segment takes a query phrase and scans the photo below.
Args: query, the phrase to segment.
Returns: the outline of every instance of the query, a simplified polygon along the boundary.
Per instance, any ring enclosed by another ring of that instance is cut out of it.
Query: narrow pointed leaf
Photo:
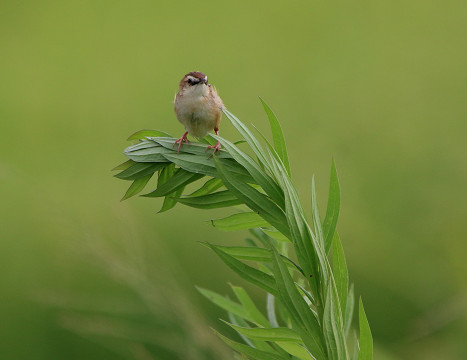
[[[218,175],[213,158],[209,158],[207,154],[201,155],[197,155],[184,153],[182,154],[170,153],[165,155],[166,160],[174,163],[185,170],[189,172],[202,174],[213,177],[218,177]],[[243,177],[244,182],[254,183],[253,179],[245,169],[239,164],[229,159],[219,159],[226,168],[233,173]]]
[[[217,190],[223,186],[222,180],[218,178],[213,178],[209,180],[202,186],[202,187],[187,196],[193,197],[207,195]]]
[[[182,169],[178,169],[173,176],[169,180],[152,192],[142,196],[149,197],[158,197],[165,196],[172,193],[177,190],[203,177],[205,175],[191,173],[186,171]]]
[[[332,161],[329,191],[327,207],[326,214],[323,224],[323,230],[325,245],[326,253],[328,253],[331,246],[332,240],[336,227],[338,219],[339,214],[340,202],[340,192],[339,183],[336,170],[334,161]]]
[[[168,153],[164,156],[166,160],[171,162],[188,172],[201,174],[213,177],[217,177],[217,172],[214,163],[211,159],[208,159],[207,155],[196,155],[183,153],[183,154],[172,153]]]
[[[119,173],[113,176],[125,180],[135,180],[146,176],[152,174],[162,168],[169,164],[163,163],[136,163]]]
[[[153,175],[155,173],[153,173],[140,178],[133,181],[133,182],[126,192],[121,201],[125,200],[131,197],[136,195],[142,191],[149,181]]]
[[[179,197],[175,199],[177,201],[185,205],[196,208],[204,209],[208,209],[228,207],[242,204],[242,201],[235,197],[230,191],[226,190],[202,196],[192,197]]]
[[[298,333],[292,329],[280,327],[276,328],[246,328],[238,326],[223,321],[228,325],[234,329],[238,332],[249,338],[256,340],[269,341],[273,342],[278,341],[289,341],[298,343],[302,343],[302,339]]]
[[[276,344],[278,345],[287,352],[291,355],[292,355],[301,360],[314,360],[314,359],[310,353],[301,345],[296,343],[290,342],[281,342],[277,341]]]
[[[352,338],[351,340],[353,347],[352,346],[352,351],[351,360],[356,360],[358,359],[359,347],[358,339],[356,331],[354,331],[356,330],[352,331]]]
[[[224,263],[237,273],[239,276],[253,284],[262,288],[272,294],[276,294],[275,281],[273,277],[242,262],[229,255],[220,249],[216,246],[212,244],[207,244],[221,259]]]
[[[272,350],[271,346],[267,343],[263,341],[256,341],[252,339],[250,339],[241,334],[237,332],[237,333],[242,339],[246,344],[253,348],[254,348],[268,352],[272,352]],[[228,314],[229,322],[234,325],[244,327],[249,327],[248,323],[244,319],[229,312]]]
[[[348,291],[349,276],[345,258],[343,248],[338,235],[335,231],[332,243],[333,273],[340,304],[340,308],[342,309],[342,314],[344,317],[345,313]]]
[[[216,245],[219,249],[239,260],[256,261],[260,262],[271,263],[272,260],[270,251],[266,249],[257,247],[251,247],[229,246],[222,246]],[[292,269],[296,270],[303,274],[303,273],[299,266],[291,260],[285,256],[281,255],[281,258],[288,267]]]
[[[336,287],[332,277],[329,281],[326,294],[323,318],[323,330],[326,341],[329,359],[332,360],[348,360],[348,354],[344,334],[343,321]]]
[[[353,317],[354,309],[354,288],[353,283],[350,287],[347,298],[346,309],[345,308],[344,326],[345,336],[347,339],[351,326]]]
[[[257,213],[251,212],[244,212],[231,215],[225,218],[215,220],[211,220],[212,225],[217,228],[224,231],[234,231],[254,228],[270,226],[268,222],[267,222],[261,217]]]
[[[307,348],[317,360],[326,359],[323,340],[320,325],[303,298],[300,294],[284,263],[280,259],[279,255],[274,247],[271,247],[273,258],[273,269],[279,295],[283,304],[287,309],[295,328],[299,333]]]
[[[282,210],[265,195],[244,182],[242,178],[230,172],[226,168],[219,160],[215,159],[216,167],[220,177],[225,185],[236,197],[240,199],[251,209],[256,212],[278,230],[287,235],[289,234],[289,230],[286,224],[285,216]]]
[[[254,320],[254,323],[264,327],[270,327],[269,323],[265,316],[260,312],[256,306],[253,301],[247,293],[242,287],[236,286],[231,285],[232,289],[240,302]]]
[[[240,260],[258,261],[267,262],[271,262],[271,254],[269,250],[262,248],[257,247],[225,246],[216,245],[219,249],[232,256]]]
[[[151,140],[147,139],[138,142],[126,148],[124,151],[125,154],[128,153],[135,151],[143,150],[148,149],[153,149],[157,148],[161,149],[163,147],[157,143]],[[149,150],[152,151],[154,150]]]
[[[267,314],[269,322],[270,323],[272,327],[279,327],[275,311],[275,296],[271,294],[267,293]]]
[[[312,180],[312,216],[315,233],[315,235],[317,238],[321,247],[324,249],[324,237],[322,229],[321,223],[318,206],[316,192],[315,183],[315,179],[313,175]]]
[[[118,165],[111,170],[111,171],[124,170],[128,168],[134,164],[135,164],[135,162],[131,160],[128,160]]]
[[[264,166],[269,165],[264,155],[264,151],[261,145],[258,140],[246,126],[234,115],[227,110],[225,108],[223,111],[224,113],[234,126],[240,133],[247,142],[254,152],[258,158],[260,162]]]
[[[248,155],[242,151],[232,143],[222,137],[213,135],[213,137],[219,141],[229,152],[235,160],[245,168],[251,176],[263,189],[279,206],[283,208],[284,202],[283,194],[279,186],[272,180],[270,176],[266,174],[256,162]]]
[[[170,164],[160,171],[158,178],[157,187],[159,187],[166,183],[170,178],[172,178],[175,172],[175,164]],[[183,192],[184,187],[181,188],[165,196],[163,204],[159,212],[160,213],[164,212],[174,207],[176,203],[172,198],[172,196],[177,196],[177,193],[180,197]]]
[[[290,237],[296,248],[297,257],[309,283],[313,294],[320,295],[319,286],[321,279],[325,275],[318,270],[318,265],[323,262],[317,251],[317,245],[305,220],[305,218],[295,190],[288,178],[282,173],[278,173],[282,182],[285,196],[286,213],[288,227],[290,230]],[[276,164],[272,160],[272,165]]]
[[[183,143],[180,148],[180,152],[178,152],[178,144],[174,145],[177,139],[173,138],[161,137],[157,137],[153,138],[148,138],[161,146],[169,150],[173,150],[175,154],[176,153],[185,154],[183,153],[202,156],[209,158],[211,154],[207,149],[207,145],[205,144],[194,142],[190,142],[187,144]],[[219,150],[221,151],[216,152],[216,156],[219,158],[232,158],[224,149]]]
[[[170,137],[170,135],[164,132],[156,130],[152,130],[146,129],[145,130],[141,130],[136,132],[127,138],[128,141],[133,140],[137,140],[144,139],[147,137],[154,137],[159,136],[166,137],[166,136]]]
[[[161,208],[158,213],[161,213],[169,210],[173,208],[178,203],[177,198],[181,197],[186,186],[182,186],[173,192],[165,196],[163,204]]]
[[[170,178],[172,178],[175,172],[175,166],[174,164],[170,164],[164,168],[159,172],[157,183],[157,187],[159,187],[166,183]]]
[[[359,323],[360,333],[359,340],[360,348],[358,358],[358,360],[373,360],[373,341],[371,332],[368,321],[366,316],[361,298],[360,297],[359,304]]]
[[[224,336],[213,329],[214,332],[228,345],[233,349],[238,352],[246,355],[249,359],[258,360],[289,360],[291,359],[271,352],[268,352],[250,347],[250,346],[238,343]]]
[[[162,155],[172,153],[175,151],[167,149],[152,141],[144,141],[125,149],[124,154],[130,159],[137,162],[167,162],[167,159]]]
[[[274,147],[282,161],[290,177],[290,168],[289,163],[286,146],[282,130],[276,116],[264,100],[260,96],[260,100],[268,117],[273,137]]]
[[[248,311],[240,304],[226,297],[214,292],[210,290],[199,287],[195,288],[204,296],[219,307],[244,319],[251,322],[254,322],[254,319],[250,315]]]

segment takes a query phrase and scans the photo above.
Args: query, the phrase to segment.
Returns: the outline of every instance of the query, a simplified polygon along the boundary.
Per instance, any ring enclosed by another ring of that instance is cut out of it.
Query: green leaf
[[[251,212],[244,212],[231,215],[225,218],[215,220],[211,220],[212,225],[217,228],[224,231],[232,231],[248,229],[260,227],[264,227],[269,226],[269,223],[267,222],[261,217],[257,213]]]
[[[144,129],[146,130],[141,130],[136,132],[127,138],[128,141],[135,140],[145,139],[147,137],[166,136],[170,137],[170,135],[164,132],[156,130],[150,130]]]
[[[342,312],[342,316],[346,315],[345,314],[346,305],[348,292],[349,276],[346,262],[342,245],[339,236],[335,231],[332,243],[333,267],[333,274],[336,285],[337,293],[339,298],[340,306]]]
[[[312,294],[301,285],[300,284],[296,282],[296,284],[301,293],[302,294],[308,299],[311,304],[316,304],[316,302]],[[315,315],[316,317],[316,314]]]
[[[192,173],[197,173],[213,177],[217,177],[217,172],[213,160],[209,159],[207,155],[196,155],[184,153],[176,154],[178,153],[169,153],[165,155],[165,159],[175,164],[186,171]]]
[[[291,329],[282,327],[276,328],[248,328],[237,326],[224,321],[228,325],[241,334],[249,338],[256,340],[269,341],[273,342],[278,341],[289,341],[299,343],[303,343],[301,338],[299,334],[295,331]]]
[[[252,133],[236,116],[231,113],[226,109],[224,109],[223,112],[233,125],[247,142],[250,147],[254,152],[258,159],[261,165],[269,169],[270,165],[264,155],[264,151],[260,143],[256,137]]]
[[[323,317],[323,330],[326,341],[328,352],[329,360],[348,360],[348,354],[344,334],[343,321],[337,291],[333,277],[329,279],[326,295]]]
[[[275,311],[275,296],[271,294],[267,293],[267,314],[269,322],[270,323],[272,327],[279,327]]]
[[[217,169],[220,177],[225,185],[236,197],[240,199],[251,209],[256,212],[278,230],[287,236],[289,230],[286,224],[285,217],[283,211],[265,195],[244,182],[243,178],[231,172],[218,160],[214,157]]]
[[[255,360],[290,360],[289,358],[276,354],[253,348],[247,345],[241,344],[230,339],[224,336],[213,329],[214,332],[228,345],[233,349],[238,352],[244,354],[249,358]]]
[[[173,208],[177,203],[177,198],[181,198],[179,197],[182,196],[185,186],[182,186],[182,187],[171,193],[166,196],[165,196],[163,204],[161,208],[158,213],[161,213],[169,210]]]
[[[218,178],[213,178],[209,180],[202,186],[202,187],[187,196],[193,197],[207,195],[217,190],[223,186],[222,180]]]
[[[250,314],[248,310],[244,308],[244,306],[234,301],[233,301],[226,297],[207,289],[200,288],[199,286],[195,288],[204,296],[212,302],[221,308],[246,320],[254,323],[255,321],[253,317]]]
[[[162,168],[169,164],[163,163],[136,163],[119,173],[114,176],[120,179],[127,180],[135,180],[146,176],[152,174]]]
[[[172,178],[175,172],[175,166],[174,164],[170,164],[161,170],[159,174],[157,183],[157,187],[159,187],[166,183],[170,178]]]
[[[328,253],[331,246],[332,240],[336,227],[338,219],[339,214],[340,202],[340,192],[339,183],[336,170],[334,161],[332,161],[329,192],[328,199],[326,214],[323,224],[323,231],[325,246],[326,253]]]
[[[172,154],[165,154],[165,158],[169,161],[174,163],[185,170],[194,173],[198,173],[214,177],[218,177],[218,175],[213,158],[208,158],[207,155],[196,155],[184,153],[182,154],[170,153]],[[238,163],[229,159],[220,159],[223,165],[230,171],[243,177],[244,181],[247,182],[254,183],[253,179],[245,169]]]
[[[159,144],[151,140],[147,139],[138,142],[128,147],[124,150],[124,153],[135,151],[143,150],[145,149],[162,148]]]
[[[261,341],[256,341],[252,339],[250,339],[237,332],[237,334],[241,337],[243,341],[251,347],[256,348],[256,349],[268,352],[273,352],[271,345],[270,346],[267,342]],[[250,327],[247,321],[246,321],[240,317],[228,312],[228,314],[229,322],[233,324],[233,325],[245,327]]]
[[[360,348],[358,358],[358,360],[373,360],[373,341],[371,332],[368,321],[366,316],[361,298],[360,297],[359,304],[359,323],[360,333],[359,340]]]
[[[111,170],[111,171],[124,170],[128,168],[134,164],[135,164],[135,162],[131,160],[128,160],[118,165]]]
[[[350,341],[350,342],[352,345],[352,351],[351,360],[358,360],[359,346],[357,335],[356,331],[354,329],[352,332],[352,337]]]
[[[260,229],[265,233],[271,238],[279,242],[285,242],[289,243],[292,241],[280,232],[276,230],[272,230],[269,228],[263,228],[265,229]]]
[[[354,295],[354,288],[353,284],[352,284],[349,289],[345,311],[344,324],[345,337],[347,338],[350,330],[353,316],[354,308],[354,300],[355,302]]]
[[[196,208],[205,209],[209,209],[227,207],[243,204],[241,203],[243,202],[233,195],[229,190],[226,190],[202,196],[192,197],[179,197],[175,199],[177,201],[185,205]]]
[[[278,294],[283,304],[287,309],[295,329],[298,331],[307,348],[317,360],[326,359],[324,348],[324,342],[322,336],[321,329],[318,321],[299,292],[285,265],[282,261],[276,249],[271,247],[273,258],[273,270],[276,281]]]
[[[239,276],[251,283],[262,288],[272,294],[276,294],[275,282],[273,277],[242,262],[229,255],[216,246],[212,244],[207,244],[221,259],[224,263],[237,273]]]
[[[160,171],[158,178],[157,188],[159,187],[168,181],[172,177],[175,172],[175,164],[170,164]],[[161,213],[166,211],[172,208],[176,205],[176,201],[171,196],[180,196],[183,192],[184,187],[181,188],[167,195],[164,199],[163,205],[159,211]]]
[[[278,345],[287,352],[301,360],[315,360],[312,356],[308,351],[308,350],[301,345],[296,343],[288,342],[276,342],[277,346]]]
[[[155,173],[153,173],[140,178],[133,181],[133,182],[126,192],[121,201],[125,200],[137,194],[142,191],[149,181],[153,175]]]
[[[253,159],[233,144],[227,140],[219,136],[211,135],[222,144],[237,162],[245,168],[251,176],[262,188],[280,207],[284,208],[284,199],[283,194],[280,188],[273,180],[269,175],[267,175]]]
[[[270,251],[266,249],[257,247],[226,246],[215,245],[221,250],[239,260],[256,261],[261,262],[265,262],[270,263],[272,260]],[[292,269],[296,270],[303,274],[302,269],[291,260],[285,256],[281,254],[281,258],[288,267]]]
[[[321,222],[319,212],[317,199],[315,185],[315,179],[313,175],[312,180],[312,215],[313,223],[315,231],[315,234],[319,242],[320,246],[324,249],[324,237],[321,225]]]
[[[224,246],[216,245],[219,249],[239,260],[256,261],[267,262],[271,262],[271,254],[269,250],[263,248],[255,247],[230,246]]]
[[[231,287],[240,302],[254,320],[253,322],[258,325],[265,327],[270,326],[268,320],[264,316],[258,309],[250,297],[247,293],[242,287],[231,285]]]
[[[269,120],[273,138],[274,147],[283,163],[286,169],[289,176],[290,176],[290,167],[287,152],[286,146],[282,130],[277,118],[273,112],[263,99],[260,96],[260,100],[265,110]]]
[[[166,182],[160,186],[152,192],[142,196],[149,197],[158,197],[165,196],[172,193],[177,190],[203,177],[205,175],[198,174],[194,174],[186,171],[182,169],[177,169],[174,175]]]
[[[188,144],[183,143],[180,149],[180,154],[190,154],[194,155],[203,156],[207,158],[210,157],[210,153],[207,150],[207,146],[208,145],[194,142],[191,142]],[[178,153],[178,145],[174,147],[174,144],[177,139],[173,138],[161,137],[157,137],[153,138],[148,138],[163,147],[169,150],[174,151],[174,153]],[[215,155],[219,158],[231,158],[230,154],[221,148]]]
[[[309,227],[306,222],[305,217],[296,193],[295,189],[291,183],[289,178],[285,175],[284,171],[280,171],[279,164],[272,158],[273,169],[280,180],[284,191],[285,199],[285,213],[290,234],[289,237],[296,247],[295,251],[301,267],[305,273],[313,294],[319,297],[320,293],[318,290],[321,279],[325,277],[325,273],[322,272],[318,265],[323,264],[325,260],[323,255],[318,255],[318,244],[315,240]]]
[[[289,237],[295,245],[298,259],[313,292],[317,298],[322,296],[318,289],[320,284],[325,282],[328,277],[326,273],[326,257],[306,221],[305,216],[295,189],[291,182],[290,177],[286,175],[285,169],[280,159],[274,149],[268,144],[268,152],[270,159],[271,171],[281,186],[284,192],[286,214],[288,226],[290,230]]]
[[[167,159],[162,155],[167,154],[174,153],[174,150],[167,149],[152,141],[144,141],[129,147],[124,151],[125,156],[132,160],[136,162],[167,162]]]

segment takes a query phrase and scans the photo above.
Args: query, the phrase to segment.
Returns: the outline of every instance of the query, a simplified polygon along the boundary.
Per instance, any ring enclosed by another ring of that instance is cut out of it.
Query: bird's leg
[[[213,153],[209,156],[211,157],[213,156],[215,152],[220,150],[221,149],[221,145],[219,141],[217,141],[216,145],[212,146],[213,145],[209,145],[206,149],[206,151],[212,148],[213,149],[214,149]],[[216,128],[214,130],[217,136],[219,135],[219,130],[220,129]]]
[[[173,146],[173,148],[176,144],[180,144],[178,146],[178,154],[180,151],[180,149],[183,142],[186,142],[187,145],[189,142],[187,138],[188,131],[187,131],[177,140],[176,140]]]

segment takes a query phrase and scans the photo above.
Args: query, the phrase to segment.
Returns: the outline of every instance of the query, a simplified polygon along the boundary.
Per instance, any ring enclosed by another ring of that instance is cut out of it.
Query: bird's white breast
[[[176,98],[175,103],[177,111],[177,119],[183,124],[190,135],[201,138],[207,135],[215,126],[215,113],[213,113],[209,98],[209,88],[205,84],[187,88],[180,94]]]

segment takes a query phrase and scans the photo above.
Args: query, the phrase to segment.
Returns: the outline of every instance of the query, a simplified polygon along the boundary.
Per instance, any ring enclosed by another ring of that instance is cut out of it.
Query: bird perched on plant
[[[212,129],[218,136],[222,112],[224,105],[215,88],[209,83],[206,75],[198,71],[187,73],[182,79],[179,84],[179,91],[176,95],[174,101],[174,108],[177,119],[184,125],[186,131],[179,139],[175,141],[174,146],[178,143],[178,152],[183,142],[188,143],[187,134],[191,135],[198,138],[204,138]],[[210,149],[214,149],[213,154],[222,147],[219,141],[213,146],[208,146],[206,150]]]

